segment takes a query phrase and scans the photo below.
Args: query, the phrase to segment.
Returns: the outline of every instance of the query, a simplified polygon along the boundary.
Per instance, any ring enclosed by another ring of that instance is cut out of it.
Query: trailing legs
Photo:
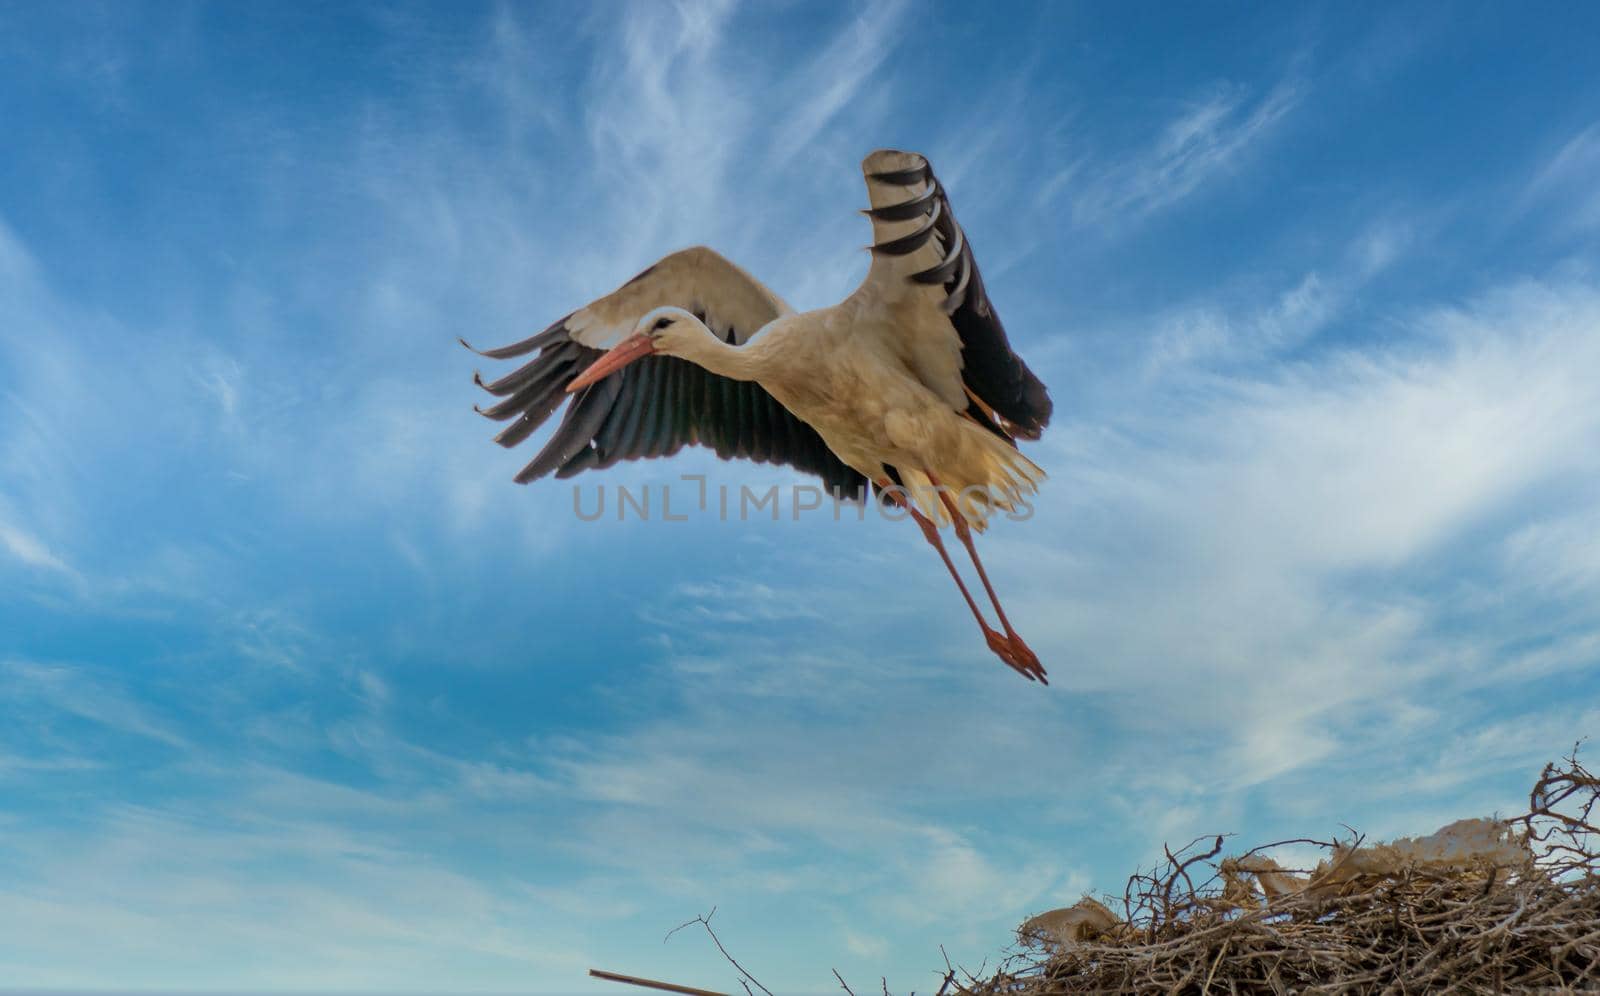
[[[881,479],[876,485],[893,501],[906,510],[921,529],[926,540],[934,547],[961,593],[979,626],[989,647],[1003,662],[1029,679],[1048,683],[1044,671],[1037,658],[1010,626],[978,559],[970,537],[970,530],[965,521],[954,508],[950,498],[941,491],[941,497],[950,509],[957,533],[968,550],[1005,630],[1003,634],[991,628],[959,573],[944,544],[937,525],[910,502],[902,490]]]

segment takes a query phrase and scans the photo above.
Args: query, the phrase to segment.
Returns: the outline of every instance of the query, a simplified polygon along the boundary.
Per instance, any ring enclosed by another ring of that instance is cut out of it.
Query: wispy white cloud
[[[8,701],[31,705],[56,713],[80,718],[112,730],[159,742],[169,747],[182,748],[189,746],[187,739],[175,730],[171,723],[151,715],[148,708],[115,684],[99,679],[78,668],[12,660],[0,664],[0,688]]]
[[[1205,183],[1236,164],[1245,151],[1261,142],[1304,98],[1304,84],[1293,80],[1282,82],[1254,101],[1243,87],[1222,87],[1200,98],[1188,110],[1168,123],[1158,138],[1146,148],[1117,161],[1101,164],[1094,174],[1073,184],[1072,214],[1076,224],[1130,224],[1189,197]]]
[[[631,274],[617,275],[615,259],[617,246],[637,254],[643,248],[682,248],[686,233],[717,225],[743,186],[733,164],[751,152],[750,143],[760,125],[757,100],[768,84],[755,73],[754,59],[727,36],[735,5],[719,0],[699,0],[677,5],[638,4],[627,7],[620,19],[595,24],[602,37],[583,103],[585,139],[602,188],[629,192],[622,198],[595,199],[592,234],[597,243],[586,251],[586,262],[603,271],[595,293],[608,290]]]
[[[1217,736],[1227,767],[1245,784],[1302,770],[1342,748],[1357,716],[1411,701],[1426,703],[1427,684],[1452,667],[1453,643],[1436,635],[1449,609],[1407,579],[1441,559],[1494,551],[1493,540],[1474,536],[1534,489],[1573,474],[1592,475],[1600,422],[1594,384],[1574,371],[1600,360],[1588,331],[1600,317],[1600,299],[1581,285],[1517,285],[1413,320],[1398,342],[1340,351],[1265,376],[1245,370],[1163,399],[1158,394],[1179,385],[1170,378],[1119,418],[1124,430],[1063,453],[1053,486],[1074,489],[1075,517],[1115,528],[1070,559],[1052,559],[1054,614],[1040,601],[1029,609],[1056,622],[1047,644],[1084,662],[1062,681],[1084,689],[1146,688],[1138,708]]]
[[[1600,582],[1600,500],[1588,507],[1567,511],[1531,522],[1507,537],[1504,548],[1510,570],[1553,592],[1591,592]]]
[[[77,572],[68,564],[55,554],[38,538],[19,528],[0,520],[0,547],[23,564],[57,573],[73,579],[79,578]]]
[[[197,386],[212,397],[225,420],[233,420],[239,413],[241,386],[245,373],[237,360],[214,354],[206,363],[194,371],[192,375]]]
[[[786,82],[788,112],[771,145],[773,155],[784,159],[806,153],[838,115],[852,105],[861,101],[878,68],[896,50],[908,4],[903,0],[889,0],[866,7],[845,25],[825,47]]]
[[[1538,204],[1555,206],[1560,210],[1563,226],[1585,228],[1600,225],[1600,122],[1588,126],[1566,141],[1538,172],[1523,191],[1521,201],[1525,208]]]
[[[1192,302],[1175,309],[1161,320],[1146,360],[1152,373],[1242,363],[1259,363],[1266,357],[1290,351],[1312,340],[1343,316],[1364,286],[1394,263],[1410,240],[1410,228],[1391,221],[1377,224],[1357,238],[1331,267],[1307,273],[1265,305],[1237,306],[1235,302]]]
[[[1248,372],[1213,382],[1204,394],[1168,401],[1154,418],[1173,421],[1154,437],[1166,440],[1150,466],[1168,481],[1143,489],[1143,500],[1159,503],[1163,494],[1185,495],[1174,509],[1214,543],[1283,560],[1324,560],[1329,567],[1397,564],[1427,550],[1478,511],[1565,467],[1583,466],[1595,425],[1592,388],[1570,361],[1592,354],[1593,294],[1580,288],[1528,285],[1483,297],[1472,310],[1436,311],[1391,344],[1331,351],[1319,361],[1258,378]]]

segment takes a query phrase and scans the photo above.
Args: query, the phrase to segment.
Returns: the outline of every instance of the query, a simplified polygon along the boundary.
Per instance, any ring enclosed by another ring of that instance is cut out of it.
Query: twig
[[[773,996],[772,992],[751,974],[731,956],[722,943],[711,926],[710,920],[718,908],[714,906],[709,913],[684,922],[667,933],[663,939],[663,943],[680,930],[695,923],[702,924],[718,949],[729,963],[747,980],[769,996]]]
[[[1219,949],[1216,957],[1213,961],[1201,990],[1201,996],[1207,996],[1219,965],[1228,948],[1229,941],[1225,940]]]

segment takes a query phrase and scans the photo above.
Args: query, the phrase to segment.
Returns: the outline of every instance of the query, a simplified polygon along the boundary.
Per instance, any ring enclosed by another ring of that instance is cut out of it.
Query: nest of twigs
[[[1364,847],[1361,841],[1285,841],[1219,861],[1225,840],[1209,837],[1168,855],[1163,866],[1131,877],[1124,894],[1035,917],[1019,931],[1024,946],[987,979],[970,976],[952,992],[983,996],[1048,996],[1085,993],[1473,993],[1600,991],[1600,830],[1595,823],[1600,781],[1578,763],[1576,750],[1563,763],[1548,765],[1532,790],[1528,813],[1511,819],[1464,821],[1422,840]],[[1288,843],[1327,848],[1328,859],[1303,873],[1279,867],[1268,855]]]

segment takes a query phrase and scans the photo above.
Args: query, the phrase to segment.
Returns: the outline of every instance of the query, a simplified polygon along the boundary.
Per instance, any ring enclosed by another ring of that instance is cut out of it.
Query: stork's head
[[[680,355],[684,344],[691,340],[702,338],[706,333],[706,328],[700,319],[684,309],[671,306],[662,306],[654,309],[642,316],[634,328],[632,337],[645,336],[652,342],[654,352],[666,355]]]
[[[642,357],[653,354],[683,356],[692,352],[697,341],[713,335],[696,316],[681,308],[666,306],[655,308],[641,317],[630,334],[568,384],[566,390],[570,393],[592,384]]]

